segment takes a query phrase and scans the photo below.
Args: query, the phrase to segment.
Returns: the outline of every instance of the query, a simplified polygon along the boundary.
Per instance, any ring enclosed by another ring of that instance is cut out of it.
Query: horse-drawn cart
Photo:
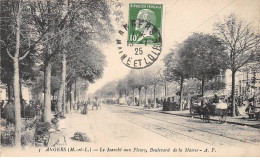
[[[228,113],[228,108],[227,104],[220,101],[221,102],[217,103],[207,104],[203,109],[202,107],[203,112],[202,110],[203,120],[205,120],[207,122],[211,121],[210,120],[210,116],[216,117],[214,116],[219,116],[219,122],[222,123],[226,122],[226,120]]]
[[[198,95],[191,97],[191,103],[190,114],[195,115],[193,114],[198,114],[203,121],[209,122],[211,116],[216,117],[214,116],[219,116],[219,122],[221,123],[225,122],[228,114],[228,105],[222,101],[224,101],[224,93],[223,91],[219,91],[217,92],[213,92],[210,94],[205,94],[203,97]],[[201,101],[205,102],[203,106],[201,106]],[[218,97],[216,94],[214,93],[218,93]],[[219,99],[220,96],[222,100]]]

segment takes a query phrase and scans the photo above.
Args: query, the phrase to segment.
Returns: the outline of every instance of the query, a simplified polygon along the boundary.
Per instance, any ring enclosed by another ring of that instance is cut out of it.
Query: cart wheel
[[[227,116],[226,114],[223,118],[223,123],[225,123],[227,118]]]
[[[219,123],[225,123],[226,121],[226,116],[223,116],[219,119]]]
[[[219,123],[223,123],[223,119],[222,116],[219,120]]]
[[[206,123],[209,123],[210,121],[210,115],[205,115],[204,119]]]

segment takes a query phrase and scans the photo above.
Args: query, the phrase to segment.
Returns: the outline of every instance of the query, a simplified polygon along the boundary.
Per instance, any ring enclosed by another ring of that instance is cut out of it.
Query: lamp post
[[[259,66],[255,65],[251,65],[253,66],[249,66],[249,67],[251,70],[253,74],[252,78],[251,79],[252,86],[251,86],[253,90],[253,96],[254,102],[253,100],[253,105],[256,106],[256,89],[257,91],[256,83],[256,79],[257,81],[256,76],[257,70],[259,70]]]

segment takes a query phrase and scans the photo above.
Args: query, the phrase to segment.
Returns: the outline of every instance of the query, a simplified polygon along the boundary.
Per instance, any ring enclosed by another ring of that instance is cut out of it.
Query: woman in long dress
[[[88,108],[88,103],[86,102],[85,101],[83,105],[84,107],[82,113],[82,114],[86,115],[88,111],[87,112]]]

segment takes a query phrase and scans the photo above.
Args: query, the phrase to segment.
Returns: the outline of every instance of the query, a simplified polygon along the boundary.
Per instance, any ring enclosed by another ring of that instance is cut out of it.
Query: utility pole
[[[252,81],[253,85],[252,86],[254,90],[253,97],[254,98],[253,105],[256,106],[256,85],[255,87],[256,81],[256,71],[257,70],[253,69],[253,74]]]

